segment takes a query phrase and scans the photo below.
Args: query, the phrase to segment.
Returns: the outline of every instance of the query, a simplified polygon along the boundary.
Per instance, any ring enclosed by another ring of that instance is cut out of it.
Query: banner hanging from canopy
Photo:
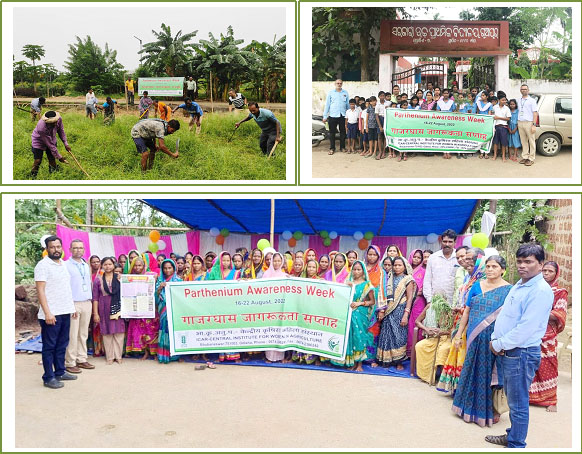
[[[451,112],[393,109],[386,109],[385,133],[387,140],[387,145],[401,152],[462,152],[469,153],[482,152],[489,153],[494,132],[494,117],[490,115],[480,115]]]
[[[169,282],[166,286],[166,292],[171,354],[186,354],[277,350],[281,351],[292,350],[338,359],[344,359],[351,312],[350,306],[352,290],[350,286],[332,282],[298,278],[275,278],[262,280],[236,281]]]

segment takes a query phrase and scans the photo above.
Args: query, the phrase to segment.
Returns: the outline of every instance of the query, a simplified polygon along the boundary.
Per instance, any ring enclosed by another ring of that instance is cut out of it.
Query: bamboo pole
[[[128,111],[129,107],[128,96],[128,92],[126,82],[126,74],[124,71],[124,77],[123,75],[124,83],[125,92],[126,106],[126,111]]]
[[[271,198],[271,209],[270,230],[270,239],[271,247],[274,247],[274,229],[275,209],[275,200]]]
[[[213,99],[212,84],[212,73],[210,70],[210,76],[209,80],[210,90],[211,108],[212,114],[214,111]]]
[[[71,224],[68,220],[59,218],[59,220],[63,220],[69,228],[81,227],[92,228],[109,228],[126,229],[145,230],[149,230],[156,229],[162,231],[179,231],[181,232],[193,230],[189,228],[171,227],[163,227],[141,226],[106,225],[86,224]],[[46,222],[24,221],[16,221],[15,224],[27,224],[50,225],[55,225],[59,222]]]

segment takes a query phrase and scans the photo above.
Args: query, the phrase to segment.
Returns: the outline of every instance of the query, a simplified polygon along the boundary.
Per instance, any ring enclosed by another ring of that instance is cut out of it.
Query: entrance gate
[[[429,63],[417,66],[392,75],[392,83],[390,89],[395,85],[399,85],[400,93],[407,93],[410,99],[419,88],[423,90],[426,89],[428,82],[432,82],[434,87],[445,87],[447,75],[445,65],[441,63]]]
[[[495,69],[495,65],[491,64],[473,64],[471,70],[472,73],[469,82],[469,87],[479,87],[480,89],[484,88],[486,82],[490,87],[495,88]]]

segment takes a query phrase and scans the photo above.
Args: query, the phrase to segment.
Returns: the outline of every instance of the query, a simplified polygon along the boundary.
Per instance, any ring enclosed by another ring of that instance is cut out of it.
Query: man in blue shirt
[[[349,107],[349,95],[347,91],[342,88],[343,82],[340,78],[335,81],[335,89],[330,91],[327,96],[323,116],[323,123],[329,121],[330,141],[330,150],[329,155],[333,155],[335,151],[335,135],[339,125],[340,139],[340,151],[345,153],[345,140],[346,136],[345,121],[345,115]]]
[[[237,128],[244,122],[254,119],[257,125],[261,128],[260,143],[260,148],[264,154],[269,154],[275,145],[281,141],[281,123],[269,109],[260,108],[257,102],[250,102],[248,108],[250,113],[246,118],[236,123],[234,128]]]
[[[194,123],[197,125],[196,134],[199,134],[201,129],[201,118],[203,115],[203,111],[199,104],[193,101],[186,97],[185,103],[181,104],[175,108],[172,112],[173,113],[182,108],[189,113],[190,117],[189,124],[189,130],[192,131]]]
[[[521,277],[508,294],[495,323],[494,331],[491,337],[490,348],[495,355],[502,355],[503,386],[509,406],[511,427],[502,436],[486,436],[485,440],[491,443],[503,445],[512,448],[525,448],[529,421],[529,389],[541,359],[541,340],[545,333],[554,298],[552,289],[543,278],[542,271],[545,255],[543,247],[539,244],[529,243],[520,246],[516,254],[518,273]]]
[[[31,118],[33,122],[41,119],[42,115],[41,116],[42,106],[45,104],[46,100],[44,97],[40,97],[32,100],[30,104],[31,110]]]

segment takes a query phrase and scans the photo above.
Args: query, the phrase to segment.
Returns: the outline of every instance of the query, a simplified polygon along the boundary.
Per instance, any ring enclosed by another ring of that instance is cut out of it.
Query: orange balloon
[[[219,234],[215,239],[217,245],[223,245],[225,241],[225,237]]]
[[[152,230],[149,234],[149,239],[150,239],[152,243],[156,243],[160,240],[161,236],[159,231],[155,230]]]
[[[288,242],[289,247],[295,247],[297,243],[297,240],[293,237],[289,239]]]
[[[358,246],[360,250],[364,250],[368,248],[368,240],[367,240],[364,238],[360,240],[359,239]]]

